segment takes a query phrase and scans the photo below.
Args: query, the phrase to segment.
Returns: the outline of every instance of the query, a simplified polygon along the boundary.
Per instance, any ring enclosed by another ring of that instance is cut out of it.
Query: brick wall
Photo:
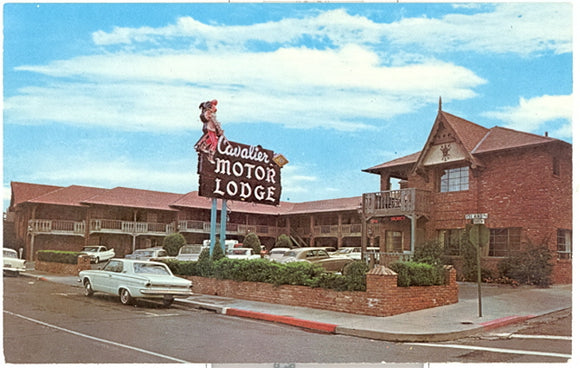
[[[397,275],[387,268],[380,266],[367,273],[367,292],[344,292],[303,286],[287,285],[276,286],[265,283],[241,282],[230,280],[221,280],[191,276],[187,278],[193,281],[193,289],[194,293],[213,295],[263,302],[328,310],[347,313],[377,316],[389,316],[458,302],[458,289],[455,269],[451,268],[447,269],[446,285],[423,287],[397,287]]]

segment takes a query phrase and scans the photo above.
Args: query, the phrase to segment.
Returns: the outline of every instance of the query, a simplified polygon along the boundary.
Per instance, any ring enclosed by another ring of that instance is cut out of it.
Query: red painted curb
[[[480,325],[484,327],[485,330],[501,327],[511,324],[522,322],[531,318],[535,317],[534,315],[520,316],[515,315],[517,316],[509,316],[482,323]]]
[[[232,308],[228,308],[226,312],[227,315],[250,318],[269,321],[282,323],[294,326],[306,328],[326,332],[335,333],[337,326],[338,325],[326,323],[304,320],[286,316],[279,316],[265,313],[243,310]]]

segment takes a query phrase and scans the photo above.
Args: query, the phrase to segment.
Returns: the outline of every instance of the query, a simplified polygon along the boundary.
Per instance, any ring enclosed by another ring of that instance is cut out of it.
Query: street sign
[[[486,213],[477,213],[475,214],[466,214],[465,217],[466,220],[482,219],[486,219],[488,218],[488,214]]]

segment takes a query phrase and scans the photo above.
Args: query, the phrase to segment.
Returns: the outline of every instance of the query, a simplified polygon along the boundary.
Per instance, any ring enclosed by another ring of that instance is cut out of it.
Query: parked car
[[[91,262],[97,263],[108,260],[115,257],[115,253],[114,249],[108,249],[104,246],[98,245],[93,245],[91,246],[86,246],[82,248],[81,253],[87,255],[91,258]]]
[[[203,249],[208,248],[200,244],[186,244],[180,248],[179,252],[176,259],[180,261],[197,261]]]
[[[192,282],[173,275],[168,266],[163,263],[125,259],[113,258],[100,270],[84,270],[79,273],[79,281],[83,284],[85,296],[91,296],[96,292],[100,292],[119,296],[121,303],[125,305],[134,303],[135,299],[151,299],[162,300],[165,306],[170,306],[176,296],[186,297],[192,295]]]
[[[326,270],[330,272],[342,272],[345,266],[350,263],[354,262],[354,260],[348,257],[339,257],[341,256],[331,257],[324,248],[319,248],[309,247],[307,248],[298,248],[287,251],[279,261],[281,263],[298,262],[303,261],[321,265]]]
[[[276,261],[283,257],[286,252],[291,250],[291,248],[272,248],[269,253],[266,257],[267,258],[271,260]]]
[[[251,248],[234,248],[229,250],[226,254],[227,258],[234,259],[258,259],[262,257],[258,254],[253,254],[253,249]]]
[[[362,255],[361,252],[361,247],[341,247],[336,252],[330,253],[330,257],[342,257],[346,256],[354,260],[361,260]],[[367,247],[367,253],[376,253],[376,258],[378,258],[378,254],[381,248],[375,247]]]
[[[152,259],[163,258],[169,258],[167,253],[165,249],[161,248],[148,248],[144,249],[139,249],[135,250],[132,254],[129,254],[124,257],[127,259],[142,260],[146,260],[148,261]]]
[[[26,261],[19,258],[17,251],[10,248],[3,248],[3,275],[19,275],[20,272],[24,272],[26,269]]]

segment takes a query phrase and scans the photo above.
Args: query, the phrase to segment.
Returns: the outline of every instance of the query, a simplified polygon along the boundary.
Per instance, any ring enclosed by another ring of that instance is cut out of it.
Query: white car
[[[176,258],[179,261],[197,261],[204,248],[209,248],[199,244],[188,244],[181,247],[178,254]]]
[[[26,269],[26,261],[19,258],[17,251],[9,248],[3,248],[3,274],[6,275],[10,274],[15,275],[19,275],[20,272],[24,272]]]
[[[91,257],[91,262],[100,263],[101,261],[105,261],[115,257],[115,253],[114,249],[108,249],[104,246],[98,245],[94,245],[90,246],[86,246],[81,250],[81,254],[85,254]]]
[[[227,258],[234,259],[258,259],[262,257],[258,254],[252,254],[254,249],[250,248],[235,248],[227,251],[227,255],[226,253]]]
[[[137,249],[131,254],[125,256],[126,259],[142,260],[146,260],[148,261],[152,259],[161,258],[167,258],[168,255],[165,249],[161,248],[148,248],[144,249]]]
[[[271,249],[267,257],[269,259],[274,261],[278,260],[283,257],[286,252],[291,250],[291,248],[275,248]]]
[[[361,247],[341,247],[336,252],[330,253],[330,257],[341,257],[345,256],[355,260],[361,260],[362,255],[361,252]],[[378,247],[367,247],[367,253],[373,253],[378,254],[380,250]],[[368,259],[368,254],[367,257]]]
[[[160,262],[155,262],[121,259],[114,258],[108,261],[102,270],[84,270],[79,273],[79,281],[83,284],[85,296],[91,296],[96,292],[100,292],[119,296],[121,303],[125,305],[134,303],[135,299],[151,299],[162,300],[165,306],[170,306],[176,296],[185,297],[193,295],[191,288],[193,282],[173,275],[168,266]]]

